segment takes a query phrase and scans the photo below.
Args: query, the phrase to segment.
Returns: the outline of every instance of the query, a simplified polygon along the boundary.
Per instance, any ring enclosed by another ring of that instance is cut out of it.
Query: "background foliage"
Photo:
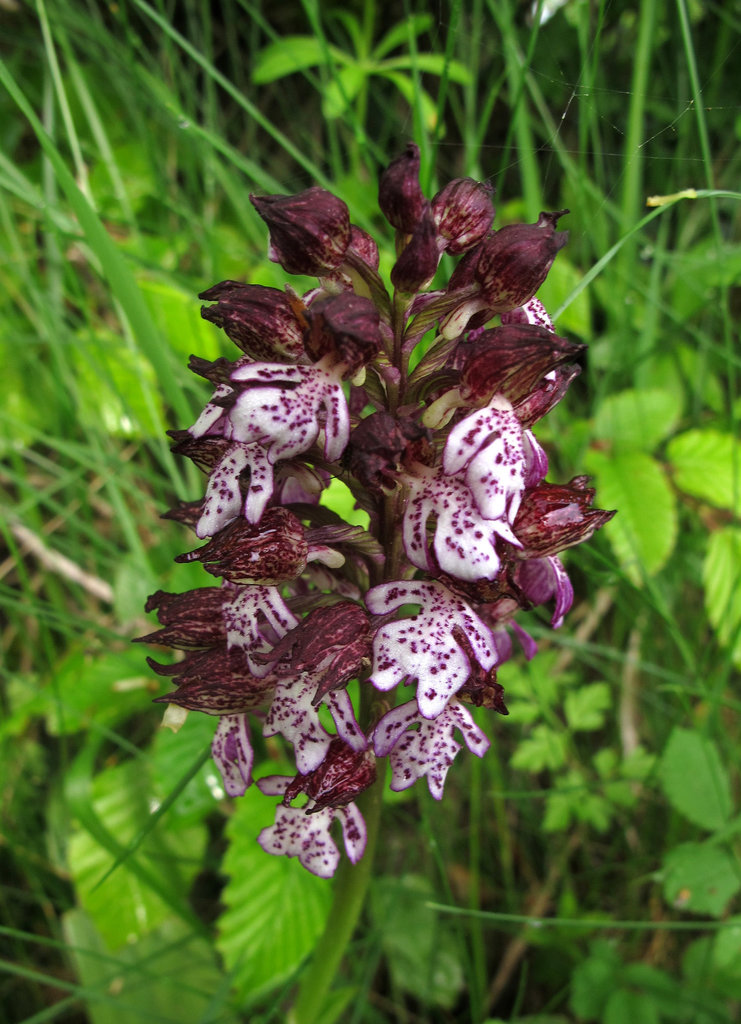
[[[260,798],[226,802],[207,752],[214,722],[192,714],[178,737],[162,730],[150,699],[162,690],[129,638],[148,629],[141,611],[147,593],[199,585],[198,570],[171,564],[184,539],[157,517],[177,499],[201,493],[195,472],[171,458],[163,431],[190,423],[206,391],[184,368],[188,354],[228,355],[217,332],[199,319],[196,292],[226,277],[282,286],[280,269],[265,261],[266,234],[246,198],[251,189],[291,193],[318,182],[344,197],[357,224],[384,233],[374,204],[377,172],[412,137],[421,145],[427,194],[456,174],[487,178],[497,186],[498,224],[568,206],[571,237],[541,294],[562,332],[590,343],[586,367],[564,403],[542,425],[556,480],[587,471],[596,477],[600,507],[621,510],[603,534],[568,558],[578,594],[575,612],[555,636],[532,619],[542,652],[531,665],[508,664],[502,672],[510,718],[480,720],[494,741],[485,761],[456,763],[441,807],[420,786],[389,801],[376,881],[362,932],[323,1020],[353,1021],[708,1022],[735,1021],[741,1006],[741,952],[738,670],[741,655],[738,419],[741,113],[737,100],[741,18],[738,6],[699,0],[572,0],[528,5],[507,0],[292,2],[7,0],[0,9],[0,314],[4,391],[0,420],[3,507],[0,591],[4,663],[1,741],[0,996],[7,1021],[94,1024],[264,1022],[282,1020],[282,1001],[322,926],[330,890],[294,864],[265,856],[253,841],[272,809]],[[282,756],[272,742],[264,751],[267,773]]]

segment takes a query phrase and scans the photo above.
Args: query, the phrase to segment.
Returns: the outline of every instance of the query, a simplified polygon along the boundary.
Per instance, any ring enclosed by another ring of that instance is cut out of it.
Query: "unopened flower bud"
[[[420,156],[418,146],[410,142],[403,153],[392,162],[381,175],[379,185],[378,201],[382,212],[392,226],[405,234],[412,234],[423,212],[425,201],[419,182]]]
[[[276,507],[267,510],[258,524],[254,525],[241,518],[234,521],[212,538],[204,547],[177,557],[176,562],[201,561],[207,572],[235,583],[274,586],[297,578],[305,569],[309,550],[302,525],[288,509]]]
[[[390,413],[379,411],[363,419],[352,433],[346,457],[348,468],[363,485],[373,491],[386,490],[395,486],[395,475],[400,469],[403,456],[408,453],[418,456],[422,453],[418,450],[430,441],[433,433],[416,421],[406,417],[394,417]]]
[[[379,327],[380,317],[375,305],[369,299],[350,292],[344,292],[315,302],[306,309],[305,316],[308,323],[304,336],[305,350],[312,360],[317,361],[331,354],[337,363],[344,364],[347,368],[344,376],[351,377],[377,355],[382,343]]]
[[[437,230],[446,250],[453,255],[459,255],[469,250],[483,240],[489,231],[495,214],[495,209],[491,200],[492,186],[467,178],[453,180],[440,191],[432,201],[432,213],[437,226]]]
[[[534,488],[526,490],[514,524],[514,532],[523,545],[522,551],[516,553],[525,558],[539,558],[554,555],[565,549],[576,545],[590,538],[595,530],[603,526],[615,515],[615,511],[606,511],[590,508],[595,495],[594,489],[587,486],[587,477],[576,477],[566,487],[543,482]]]
[[[217,304],[202,307],[201,314],[204,319],[223,329],[229,338],[244,352],[259,361],[282,362],[296,362],[303,353],[302,332],[300,323],[286,294],[277,289],[258,285],[247,285],[232,281],[224,281],[201,293],[198,297]]]
[[[575,359],[586,346],[565,339],[544,328],[523,324],[512,324],[480,332],[470,345],[458,345],[459,349],[468,350],[461,372],[461,394],[464,400],[487,404],[495,393],[504,394],[513,404],[525,398],[547,374],[561,364]]]
[[[503,227],[481,245],[474,275],[480,285],[483,295],[493,312],[506,312],[529,301],[544,281],[557,253],[568,241],[568,232],[558,232],[554,229],[558,220],[567,210],[554,213],[541,213],[536,224],[514,224]]]
[[[313,187],[295,195],[250,196],[251,202],[270,230],[269,259],[279,263],[288,273],[320,276],[336,269],[341,263],[350,243],[351,233],[348,209],[343,201],[325,189]]]
[[[355,225],[351,225],[351,237],[349,249],[356,254],[370,267],[374,270],[378,270],[380,260],[378,246],[372,236]]]
[[[426,286],[432,279],[437,269],[440,258],[440,251],[437,244],[437,233],[435,223],[430,212],[427,210],[416,226],[410,240],[399,256],[390,274],[392,283],[400,292],[413,293]]]
[[[359,794],[370,787],[376,779],[376,762],[372,750],[353,750],[340,737],[335,737],[330,744],[325,758],[317,768],[305,775],[297,775],[286,788],[283,802],[287,805],[301,793],[305,793],[315,802],[308,813],[315,813],[327,807],[342,807],[354,800]]]

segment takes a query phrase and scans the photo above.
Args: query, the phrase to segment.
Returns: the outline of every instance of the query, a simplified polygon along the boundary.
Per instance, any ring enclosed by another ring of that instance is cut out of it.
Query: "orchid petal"
[[[499,520],[506,518],[511,524],[518,509],[524,487],[525,459],[521,426],[508,400],[496,394],[487,408],[478,410],[458,423],[450,432],[443,454],[443,466],[446,474],[452,475],[465,470],[465,480],[473,495],[480,512],[487,519]]]
[[[419,778],[426,774],[431,795],[438,800],[442,799],[445,777],[461,745],[453,738],[454,730],[460,730],[468,749],[481,758],[490,745],[488,738],[475,723],[469,711],[454,697],[437,718],[431,721],[420,715],[416,699],[392,710],[379,722],[374,733],[374,745],[377,756],[389,754],[392,771],[391,790],[398,791],[408,788]],[[418,728],[407,731],[410,724],[416,724]]]
[[[239,367],[232,375],[232,379],[246,389],[239,392],[229,415],[234,438],[248,443],[257,441],[266,448],[271,463],[296,456],[308,450],[318,438],[320,430],[324,429],[324,453],[327,460],[334,461],[342,454],[349,438],[349,414],[343,389],[338,379],[319,365],[309,367],[262,363],[253,363]]]
[[[221,775],[226,793],[233,797],[242,796],[252,783],[251,773],[254,757],[250,741],[248,719],[246,714],[222,716],[219,721],[211,748],[212,755]]]
[[[321,878],[331,878],[336,869],[341,855],[329,832],[329,828],[335,816],[333,809],[326,808],[314,814],[307,815],[304,808],[295,808],[278,805],[274,824],[261,830],[257,842],[268,853],[290,857],[298,857],[300,863],[309,871]]]
[[[244,651],[248,666],[254,676],[263,677],[269,673],[270,665],[255,661],[254,654],[265,653],[271,649],[271,642],[261,631],[258,620],[260,614],[265,617],[279,639],[283,635],[299,621],[286,605],[276,587],[251,585],[236,589],[221,608],[227,633],[227,647],[240,647]]]
[[[497,662],[497,653],[491,631],[464,601],[436,581],[409,581],[384,584],[374,587],[367,593],[366,604],[371,611],[380,614],[407,604],[421,604],[421,613],[382,625],[374,639],[374,666],[371,681],[379,690],[389,690],[407,678],[418,678],[417,697],[421,714],[426,718],[434,718],[442,712],[451,696],[460,689],[469,677],[471,669],[468,657],[453,635],[455,626],[463,632],[477,661],[485,671]]]

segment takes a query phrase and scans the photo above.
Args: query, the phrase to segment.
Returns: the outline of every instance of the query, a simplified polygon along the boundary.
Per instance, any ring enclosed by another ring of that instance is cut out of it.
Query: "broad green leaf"
[[[384,56],[397,47],[405,45],[412,36],[418,36],[432,27],[434,19],[430,14],[411,14],[389,30],[376,45],[373,50],[373,57],[377,59]]]
[[[714,742],[695,731],[676,727],[671,734],[659,764],[658,774],[664,793],[674,808],[695,824],[709,830],[719,829],[727,823],[732,813],[732,801],[728,776]]]
[[[327,85],[324,90],[322,104],[322,110],[325,117],[330,120],[341,117],[358,94],[368,76],[368,70],[364,66],[353,64],[342,68],[339,72]]]
[[[538,296],[549,311],[559,308],[576,289],[583,276],[579,270],[561,253],[548,272],[548,276],[538,292]],[[583,289],[577,295],[560,314],[555,327],[560,334],[574,333],[580,337],[589,340],[592,332],[592,315],[589,289]]]
[[[663,861],[664,895],[667,901],[676,908],[700,914],[722,915],[728,903],[741,887],[738,866],[735,859],[725,848],[707,843],[684,843],[669,851]]]
[[[427,91],[416,86],[412,78],[404,73],[388,70],[384,70],[381,64],[376,71],[392,82],[412,108],[419,105],[425,127],[428,131],[432,131],[436,128],[438,120],[437,106],[435,102]]]
[[[46,727],[51,735],[64,735],[80,731],[93,723],[97,726],[110,726],[137,711],[148,706],[151,699],[151,677],[146,667],[142,651],[132,646],[121,651],[93,657],[80,649],[74,650],[58,664],[52,683],[45,688],[39,698],[46,716]]]
[[[688,319],[698,312],[707,308],[714,289],[736,285],[741,275],[741,246],[730,243],[719,246],[715,239],[709,235],[691,249],[674,251],[670,259],[677,279],[670,299],[671,308],[680,321]]]
[[[211,744],[218,719],[209,715],[192,712],[177,733],[167,728],[160,728],[157,732],[151,750],[153,789],[158,800],[164,800],[179,781]],[[224,797],[222,782],[217,768],[210,757],[187,784],[168,813],[179,822],[196,824],[216,809],[217,802]]]
[[[449,80],[464,85],[470,84],[471,74],[468,68],[456,60],[446,62],[444,54],[417,53],[412,55],[389,58],[381,62],[378,66],[378,72],[384,74],[401,70],[412,72],[414,68],[419,72],[442,76],[445,71]]]
[[[608,683],[598,682],[569,691],[565,696],[564,709],[567,721],[570,728],[577,731],[590,731],[600,729],[604,722],[606,712],[612,703],[612,697]]]
[[[113,436],[138,438],[160,436],[166,428],[160,386],[153,367],[118,334],[98,329],[94,334],[86,330],[78,333],[77,340],[81,357],[75,362],[80,396],[79,414],[81,423],[91,429],[104,430]]]
[[[673,431],[681,413],[681,399],[676,393],[655,389],[631,389],[607,397],[602,402],[594,419],[594,437],[610,442],[614,451],[639,450],[650,452]]]
[[[716,967],[741,981],[741,917],[737,916],[724,921],[726,927],[719,931],[713,944],[713,960]]]
[[[709,620],[715,629],[722,644],[731,648],[731,656],[736,666],[741,667],[741,528],[727,527],[711,534],[703,567],[703,582],[705,590],[705,605]]]
[[[530,736],[518,745],[511,759],[512,766],[518,769],[534,772],[539,772],[545,769],[554,770],[560,768],[566,761],[566,737],[543,723],[534,727]]]
[[[198,869],[205,838],[204,828],[158,829],[147,837],[137,851],[100,884],[121,849],[133,842],[146,824],[150,813],[150,787],[145,768],[140,761],[129,761],[100,772],[92,782],[92,810],[107,835],[114,839],[117,849],[112,849],[80,825],[75,826],[70,837],[68,851],[70,873],[75,883],[81,905],[88,912],[108,947],[113,949],[146,935],[170,917],[172,911],[156,889],[171,893],[181,892],[185,904],[189,885]],[[132,861],[144,869],[144,874],[135,870]]]
[[[587,470],[595,476],[600,507],[618,509],[617,516],[603,529],[622,568],[635,584],[639,584],[644,574],[652,575],[662,568],[674,549],[677,531],[676,499],[662,468],[652,457],[640,451],[609,454],[591,449],[586,458]]]
[[[577,1017],[584,1020],[599,1020],[606,1004],[615,987],[622,963],[619,953],[609,941],[600,939],[591,944],[589,957],[576,965],[572,975],[570,997],[570,1008]]]
[[[331,883],[317,878],[302,867],[297,860],[266,854],[257,843],[257,837],[262,828],[273,823],[277,800],[263,796],[254,785],[234,803],[234,812],[227,827],[228,850],[223,863],[223,872],[229,877],[220,899],[226,908],[219,919],[217,945],[241,999],[249,1005],[264,996],[292,975],[311,951],[324,926],[332,895]]]
[[[610,994],[601,1019],[602,1024],[659,1024],[660,1020],[659,1009],[649,994],[631,989],[623,988],[618,988]]]
[[[251,77],[254,84],[266,84],[299,71],[323,64],[326,58],[324,48],[319,39],[313,36],[288,36],[282,37],[264,48],[258,55],[253,68]],[[349,60],[346,54],[331,46],[329,52],[336,63],[345,63]]]
[[[431,886],[425,879],[414,875],[405,875],[400,878],[380,878],[371,889],[371,911],[395,985],[414,996],[428,1006],[452,1007],[464,987],[464,975],[453,938],[445,923],[427,904],[434,896]]]
[[[203,319],[200,314],[200,303],[196,295],[176,287],[170,282],[163,279],[142,276],[138,278],[139,287],[153,318],[173,349],[186,361],[193,352],[206,359],[216,359],[226,352],[229,358],[236,357],[235,349],[224,333]]]
[[[187,1024],[198,1021],[214,1020],[215,1005],[224,986],[211,944],[201,938],[189,934],[181,922],[167,921],[148,935],[110,955],[90,916],[79,908],[65,913],[62,922],[69,956],[75,967],[90,1024]],[[227,997],[221,996],[222,1010],[237,1012],[224,1004]]]
[[[675,484],[680,490],[716,506],[734,511],[741,507],[741,456],[738,442],[732,434],[708,429],[689,430],[674,438],[669,444],[667,452]]]

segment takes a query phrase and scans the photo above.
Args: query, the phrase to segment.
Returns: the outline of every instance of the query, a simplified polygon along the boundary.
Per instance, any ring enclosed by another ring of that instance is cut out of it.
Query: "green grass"
[[[421,146],[426,194],[457,174],[488,178],[497,186],[498,224],[568,206],[570,238],[541,293],[563,332],[590,344],[585,371],[539,432],[557,480],[592,472],[600,505],[621,510],[603,534],[568,557],[577,606],[558,634],[531,620],[542,649],[532,665],[508,664],[501,673],[511,711],[508,720],[479,719],[494,741],[483,763],[456,762],[440,807],[419,787],[387,803],[371,903],[325,1017],[362,1024],[386,1021],[734,1021],[741,1005],[738,672],[741,650],[738,418],[741,158],[737,74],[741,19],[727,4],[646,1],[634,7],[572,0],[545,22],[508,0],[415,4],[302,4],[40,0],[0,13],[0,322],[6,397],[0,409],[3,653],[0,999],[9,1021],[87,1023],[282,1021],[286,996],[326,914],[327,888],[262,854],[252,841],[266,810],[249,796],[229,807],[205,753],[214,723],[192,716],[178,737],[158,729],[160,713],[150,702],[162,689],[129,639],[147,630],[142,603],[157,588],[183,591],[201,579],[196,568],[172,565],[187,539],[157,517],[176,501],[200,494],[199,476],[170,455],[164,430],[192,423],[208,391],[186,368],[188,354],[231,355],[200,316],[196,293],[226,277],[282,286],[283,273],[265,260],[266,235],[247,198],[251,191],[292,192],[318,182],[343,196],[360,225],[392,243],[375,210],[377,171],[413,137]],[[676,197],[647,208],[649,196]]]

